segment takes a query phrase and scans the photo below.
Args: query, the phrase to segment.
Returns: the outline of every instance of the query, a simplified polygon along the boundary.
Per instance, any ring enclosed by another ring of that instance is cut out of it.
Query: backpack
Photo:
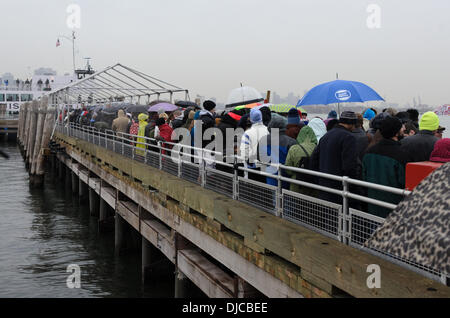
[[[310,156],[304,147],[300,144],[299,145],[302,149],[306,155],[306,157],[302,157],[300,161],[299,160],[298,168],[306,169],[311,170],[312,165],[312,161]],[[307,174],[301,173],[297,173],[297,180],[306,182],[311,183],[315,183],[315,176]]]

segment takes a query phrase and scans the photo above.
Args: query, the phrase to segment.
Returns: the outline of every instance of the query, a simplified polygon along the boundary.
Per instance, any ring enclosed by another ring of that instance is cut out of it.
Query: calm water
[[[131,254],[120,258],[114,258],[114,234],[97,234],[97,219],[89,217],[89,207],[79,205],[77,197],[72,197],[71,193],[66,193],[62,184],[47,180],[44,190],[30,190],[28,184],[28,175],[18,148],[15,144],[0,143],[0,147],[12,157],[8,160],[0,159],[0,297],[173,297],[173,279],[160,280],[144,288],[141,283],[140,253]],[[69,275],[66,271],[68,264],[78,264],[81,269],[81,289],[67,289],[66,280]]]

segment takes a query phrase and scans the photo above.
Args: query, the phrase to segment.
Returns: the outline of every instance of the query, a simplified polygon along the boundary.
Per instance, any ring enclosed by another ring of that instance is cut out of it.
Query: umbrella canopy
[[[420,183],[410,195],[406,197],[386,219],[364,245],[369,248],[420,264],[443,272],[450,273],[450,262],[448,256],[450,252],[450,193],[449,189],[450,185],[450,163],[446,163],[431,174]]]
[[[261,106],[261,103],[252,103],[250,104],[237,106],[233,109],[239,110],[244,108],[248,108],[249,109]]]
[[[120,109],[124,109],[126,108],[126,104],[113,104],[115,105],[108,106],[104,106],[102,109],[102,111],[103,113],[114,114]]]
[[[313,88],[297,103],[297,107],[309,105],[321,105],[336,104],[354,102],[362,102],[379,100],[384,101],[382,97],[370,87],[360,82],[340,80],[333,81],[321,84]]]
[[[225,106],[226,108],[239,106],[244,105],[251,104],[263,101],[264,99],[259,91],[252,87],[244,86],[245,87],[240,87],[232,90],[228,97],[227,103]]]
[[[198,106],[195,102],[187,101],[178,101],[174,104],[177,106],[185,108],[190,107],[200,108],[199,105]]]
[[[126,108],[126,110],[127,112],[132,113],[143,113],[147,111],[148,107],[147,105],[131,105]]]
[[[275,105],[270,105],[269,108],[272,111],[279,113],[288,113],[291,108],[296,108],[295,106],[288,104],[273,104]]]
[[[158,111],[170,112],[174,111],[178,109],[178,106],[168,103],[158,103],[148,108],[148,112],[160,112]]]

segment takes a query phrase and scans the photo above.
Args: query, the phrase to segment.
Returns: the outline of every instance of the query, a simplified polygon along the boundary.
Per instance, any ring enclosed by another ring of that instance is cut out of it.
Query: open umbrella
[[[385,101],[382,97],[370,87],[360,82],[340,80],[333,81],[321,84],[313,88],[305,94],[303,98],[297,103],[297,107],[309,105],[319,105],[338,104],[338,111],[340,114],[339,103],[362,102],[380,100]]]
[[[262,105],[261,103],[254,103],[250,104],[237,106],[233,109],[239,110],[245,108],[251,109],[252,108],[258,107]]]
[[[152,106],[148,108],[148,112],[160,112],[158,111],[170,112],[174,111],[178,109],[178,106],[168,103],[159,103],[157,104]]]
[[[256,103],[264,101],[264,99],[261,94],[258,90],[252,87],[247,86],[243,86],[232,90],[229,95],[227,102],[225,106],[227,108],[250,104]]]
[[[198,106],[195,102],[187,101],[178,101],[174,104],[177,106],[185,108],[190,107],[198,108],[198,109],[200,108],[199,105]]]
[[[147,105],[131,105],[126,108],[126,110],[127,112],[132,113],[143,113],[147,111],[148,107]]]
[[[273,104],[275,105],[270,105],[269,108],[272,111],[279,113],[288,113],[291,108],[296,108],[295,106],[288,104]]]

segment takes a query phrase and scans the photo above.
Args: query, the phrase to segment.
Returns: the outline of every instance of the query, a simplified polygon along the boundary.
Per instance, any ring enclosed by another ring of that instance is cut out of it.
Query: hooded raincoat
[[[141,143],[145,143],[145,138],[138,138],[140,137],[144,137],[145,135],[145,129],[148,123],[147,124],[148,115],[142,113],[138,115],[139,125],[137,142]],[[145,151],[143,150],[138,150],[135,152],[139,155],[143,156],[145,155]],[[145,145],[143,144],[137,144],[136,147],[139,148],[145,149]]]
[[[304,126],[300,131],[298,135],[297,140],[298,144],[294,145],[290,148],[287,156],[285,165],[299,168],[298,167],[302,158],[307,157],[311,157],[314,150],[317,145],[317,139],[315,134],[312,128],[308,126]],[[290,186],[290,190],[296,192],[300,192],[306,194],[312,194],[313,190],[291,183]],[[300,174],[292,171],[287,170],[287,174],[297,180],[301,180]]]

